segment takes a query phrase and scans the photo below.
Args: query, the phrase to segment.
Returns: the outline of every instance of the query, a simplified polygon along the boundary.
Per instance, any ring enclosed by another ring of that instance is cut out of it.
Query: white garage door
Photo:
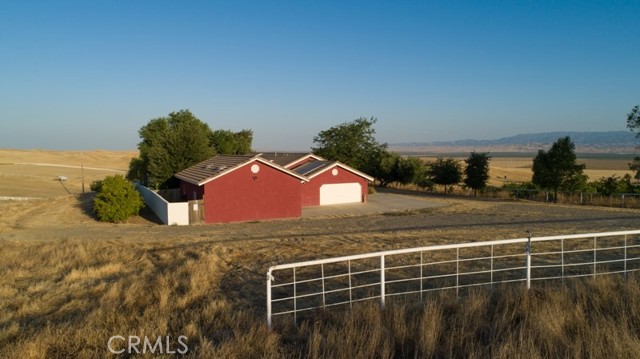
[[[358,183],[343,183],[341,184],[325,184],[320,186],[320,205],[324,205],[348,203],[361,202],[361,185]]]

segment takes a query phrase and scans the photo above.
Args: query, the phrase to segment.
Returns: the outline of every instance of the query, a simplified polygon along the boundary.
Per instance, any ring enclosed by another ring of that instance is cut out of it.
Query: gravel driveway
[[[359,203],[332,205],[309,207],[303,209],[303,218],[315,218],[329,216],[351,216],[405,211],[439,207],[445,205],[441,203],[432,201],[422,197],[407,195],[387,193],[376,193],[368,196],[368,203]]]

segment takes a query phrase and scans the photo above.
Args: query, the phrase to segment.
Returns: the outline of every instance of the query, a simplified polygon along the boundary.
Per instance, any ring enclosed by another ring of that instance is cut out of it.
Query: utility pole
[[[83,152],[81,152],[81,169],[82,187],[82,194],[86,193],[85,192],[84,176],[83,163]]]

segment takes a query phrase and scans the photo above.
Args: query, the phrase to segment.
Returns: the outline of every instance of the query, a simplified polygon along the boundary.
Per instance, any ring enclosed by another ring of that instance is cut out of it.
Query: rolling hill
[[[389,145],[390,149],[397,151],[415,152],[430,151],[437,152],[444,151],[448,152],[459,151],[478,150],[482,151],[487,150],[505,152],[529,152],[547,148],[560,137],[569,136],[575,144],[577,152],[629,153],[633,152],[635,148],[640,142],[632,132],[624,131],[592,132],[578,132],[565,131],[561,132],[550,132],[530,134],[523,134],[491,140],[476,140],[470,139],[451,141],[418,142],[406,143],[395,143]]]

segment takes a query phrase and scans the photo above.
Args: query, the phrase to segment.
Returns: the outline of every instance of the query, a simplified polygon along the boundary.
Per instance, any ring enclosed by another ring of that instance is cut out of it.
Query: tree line
[[[459,161],[451,158],[437,158],[434,162],[426,163],[417,157],[404,157],[397,153],[389,151],[387,143],[381,143],[376,140],[374,126],[377,121],[375,117],[368,118],[362,117],[352,121],[341,124],[320,132],[313,140],[315,145],[311,150],[316,154],[330,160],[338,161],[360,170],[374,177],[380,186],[386,186],[391,183],[414,184],[423,188],[433,188],[435,184],[443,186],[446,194],[451,186],[464,182],[465,186],[474,190],[474,193],[486,187],[489,176],[489,165],[490,157],[488,153],[479,153],[473,152],[465,161],[464,169]]]
[[[466,188],[473,190],[474,195],[488,187],[490,154],[473,152],[463,162],[450,158],[439,157],[435,161],[427,163],[416,157],[404,157],[388,150],[388,144],[376,141],[374,126],[378,119],[361,117],[353,121],[341,124],[319,133],[314,139],[314,153],[332,160],[336,160],[361,170],[373,176],[379,185],[384,186],[394,183],[406,185],[413,184],[419,187],[433,190],[435,185],[444,186],[444,193],[448,193],[453,186],[462,184]],[[558,191],[579,192],[596,192],[606,195],[617,193],[639,193],[640,189],[632,183],[632,176],[619,177],[615,175],[590,182],[584,171],[587,166],[578,163],[574,144],[569,136],[558,139],[549,150],[539,150],[533,160],[531,181],[517,185],[531,189],[541,189],[553,191],[553,201],[557,201]],[[629,127],[633,130],[640,130],[640,109],[637,105],[628,116]],[[630,165],[630,169],[640,170],[640,155]],[[634,178],[640,178],[640,171]]]

